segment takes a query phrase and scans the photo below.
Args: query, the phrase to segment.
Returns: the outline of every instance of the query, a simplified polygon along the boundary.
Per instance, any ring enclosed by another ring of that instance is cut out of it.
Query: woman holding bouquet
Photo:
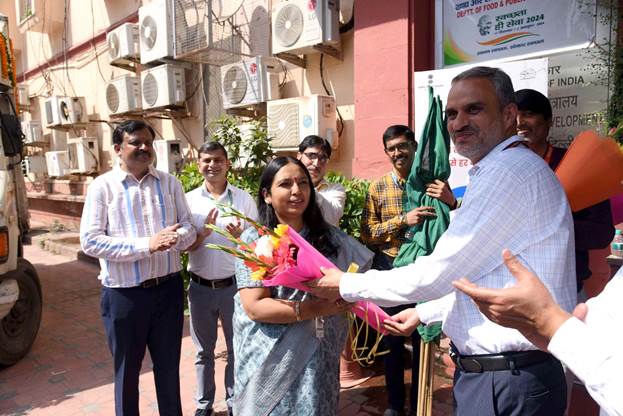
[[[235,298],[234,329],[235,371],[234,414],[238,416],[285,415],[336,415],[339,393],[339,356],[345,344],[348,329],[346,312],[350,306],[336,300],[332,301],[318,299],[306,292],[282,286],[266,287],[251,278],[251,270],[239,259],[236,269],[238,292]],[[343,271],[353,262],[365,270],[369,268],[372,260],[372,252],[338,229],[325,222],[316,203],[314,189],[308,171],[300,161],[290,157],[277,157],[270,162],[263,172],[258,199],[259,220],[265,226],[272,229],[281,223],[290,226]],[[251,242],[260,238],[256,229],[248,228],[242,236],[243,241]]]

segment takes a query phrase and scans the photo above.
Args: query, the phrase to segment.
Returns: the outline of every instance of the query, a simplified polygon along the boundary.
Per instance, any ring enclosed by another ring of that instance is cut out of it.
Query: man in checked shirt
[[[119,165],[95,179],[88,189],[81,222],[80,237],[82,248],[86,254],[99,258],[101,270],[99,277],[102,283],[101,312],[109,347],[113,356],[115,395],[115,412],[117,416],[139,416],[139,375],[146,348],[150,351],[160,415],[175,416],[182,415],[179,370],[183,324],[184,292],[183,283],[179,273],[181,266],[179,253],[195,241],[196,233],[190,222],[190,212],[180,183],[174,176],[154,169],[154,130],[143,121],[129,120],[118,125],[112,134],[113,147],[119,159]]]
[[[423,221],[425,217],[435,216],[434,208],[426,206],[419,207],[407,212],[403,211],[403,190],[412,165],[417,147],[413,132],[407,126],[394,125],[387,128],[383,136],[384,151],[394,167],[390,172],[370,184],[363,211],[361,237],[363,241],[375,254],[372,268],[379,270],[390,270],[393,266],[393,262],[403,242],[406,229]],[[404,336],[386,336],[385,340],[390,352],[384,357],[389,406],[383,416],[403,415],[405,402],[404,367]],[[427,193],[452,207],[456,205],[456,200],[446,183],[437,181],[428,185]],[[419,360],[413,359],[412,380],[410,396],[412,412],[415,414],[417,399]],[[416,330],[411,336],[415,358],[419,355],[420,338]],[[394,315],[414,304],[385,308],[387,313]]]

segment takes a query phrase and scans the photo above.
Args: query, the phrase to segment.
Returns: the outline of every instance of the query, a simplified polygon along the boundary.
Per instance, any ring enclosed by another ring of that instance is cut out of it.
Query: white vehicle
[[[21,169],[22,147],[22,137],[19,120],[15,112],[12,89],[6,83],[0,82],[0,112],[3,124],[0,143],[0,366],[12,365],[26,355],[32,346],[40,326],[42,307],[42,296],[40,283],[36,270],[23,256],[22,242],[29,228],[28,219],[26,191],[23,175]],[[0,21],[4,21],[5,36],[8,35],[7,17],[0,14]]]

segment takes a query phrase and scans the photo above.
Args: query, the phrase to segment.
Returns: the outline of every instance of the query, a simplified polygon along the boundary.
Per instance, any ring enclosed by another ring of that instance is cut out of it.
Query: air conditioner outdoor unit
[[[110,114],[120,114],[142,109],[142,103],[140,83],[140,77],[132,75],[124,75],[110,81],[106,89],[106,100],[108,109]]]
[[[279,98],[278,59],[258,57],[244,60],[238,63],[227,65],[221,67],[221,84],[223,100],[223,105],[224,109],[247,106]]]
[[[31,143],[39,143],[45,141],[42,131],[41,121],[30,120],[28,121],[22,121],[21,124],[22,133],[24,134],[24,143],[30,144]]]
[[[174,55],[174,33],[172,21],[172,4],[171,0],[154,0],[148,4],[139,8],[140,53],[141,65],[165,58],[172,58]]]
[[[116,28],[107,34],[107,40],[109,51],[110,63],[129,63],[133,62],[140,57],[139,42],[139,24],[125,23]]]
[[[80,137],[78,138],[71,138],[67,140],[67,144],[69,161],[69,171],[72,173],[89,173],[98,171],[99,159],[99,148],[97,138]]]
[[[84,124],[88,122],[86,102],[84,97],[75,97],[53,96],[45,99],[46,127],[52,127],[62,125]]]
[[[200,0],[174,0],[173,16],[175,52],[175,59],[184,61],[204,63],[219,66],[233,63],[239,60],[241,56],[251,57],[262,54],[257,47],[260,43],[268,47],[269,39],[269,21],[267,9],[267,0],[220,0],[216,1]],[[251,37],[251,33],[257,38],[258,34],[262,39],[257,41]]]
[[[183,165],[183,158],[181,148],[181,140],[154,140],[153,144],[156,154],[156,169],[162,171],[167,172],[172,174],[180,171]]]
[[[45,153],[46,163],[48,176],[53,177],[60,177],[68,175],[70,173],[69,166],[69,160],[68,151],[51,151]]]
[[[22,161],[22,169],[24,174],[27,175],[33,174],[38,175],[42,174],[47,173],[46,159],[45,156],[34,155],[30,155],[25,157]]]
[[[300,142],[308,135],[317,135],[327,139],[333,148],[337,148],[338,140],[336,129],[336,104],[334,98],[330,96],[313,95],[306,97],[300,97],[277,100],[267,102],[267,129],[268,135],[271,139],[271,145],[274,149],[285,150],[297,150]]]
[[[286,52],[294,54],[317,53],[320,52],[312,47],[315,45],[339,46],[340,39],[339,30],[339,0],[290,0],[273,5],[271,18],[272,24],[272,54]]]
[[[162,107],[170,105],[183,105],[186,99],[185,72],[184,68],[169,64],[165,64],[142,72],[141,73],[142,109],[146,109]]]
[[[24,84],[21,84],[17,86],[17,98],[18,106],[22,109],[28,108],[30,106],[30,102],[28,85]]]

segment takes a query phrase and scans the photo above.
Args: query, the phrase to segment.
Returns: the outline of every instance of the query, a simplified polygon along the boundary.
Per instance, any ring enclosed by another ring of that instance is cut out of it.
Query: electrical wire
[[[100,66],[98,54],[97,50],[97,46],[94,39],[95,39],[95,20],[94,13],[93,0],[90,0],[91,21],[92,27],[92,35],[91,42],[94,52],[95,56],[95,60],[97,64],[98,71],[101,78],[105,83],[108,83],[108,80],[106,80],[103,74]]]
[[[320,63],[319,65],[321,82],[324,89],[327,95],[335,97],[335,95],[330,92],[325,82],[324,75],[324,52],[320,56]],[[338,137],[341,137],[344,129],[344,121],[336,101],[336,112],[339,120]]]

